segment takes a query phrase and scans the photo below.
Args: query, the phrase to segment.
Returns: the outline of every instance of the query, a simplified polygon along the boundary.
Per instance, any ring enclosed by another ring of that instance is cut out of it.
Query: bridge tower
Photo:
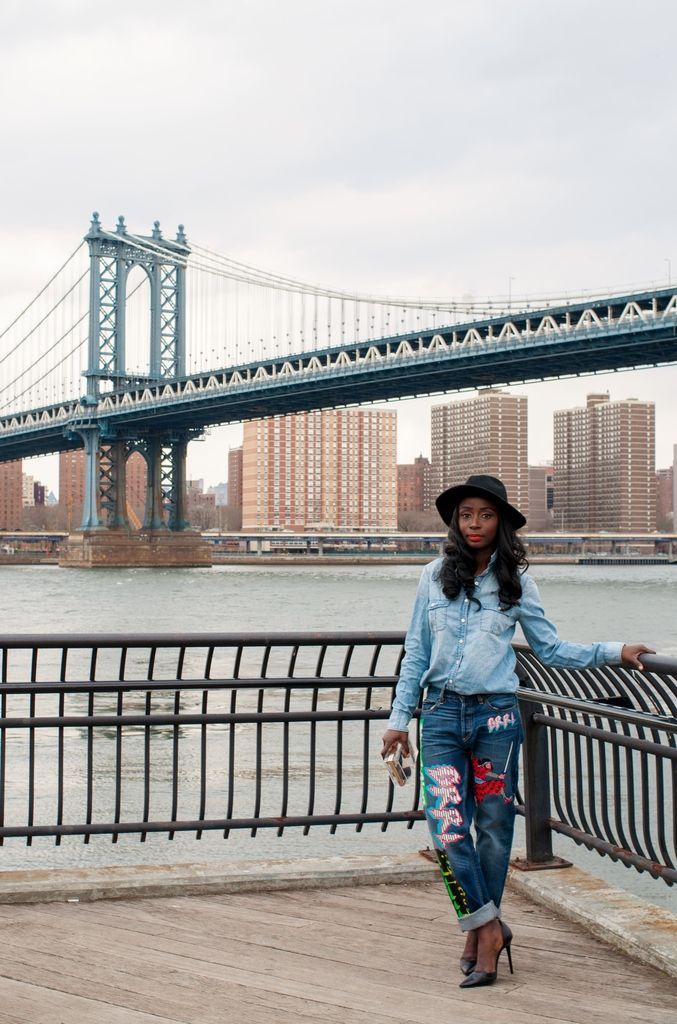
[[[130,235],[121,215],[113,232],[102,229],[98,213],[94,213],[86,238],[90,255],[90,282],[88,364],[83,405],[94,410],[107,392],[140,381],[150,387],[185,374],[186,332],[186,266],[190,252],[182,224],[174,240],[165,239],[156,220],[150,236]],[[70,541],[62,564],[204,564],[209,561],[206,547],[197,535],[178,537],[190,529],[186,516],[186,457],[188,441],[199,433],[187,429],[158,432],[151,427],[131,433],[122,431],[99,417],[84,417],[71,428],[85,448],[85,493],[80,531]],[[139,266],[149,278],[150,308],[147,377],[128,373],[126,355],[126,309],[128,274]],[[126,461],[137,450],[145,458],[147,473],[145,518],[140,534],[131,534],[127,513]]]

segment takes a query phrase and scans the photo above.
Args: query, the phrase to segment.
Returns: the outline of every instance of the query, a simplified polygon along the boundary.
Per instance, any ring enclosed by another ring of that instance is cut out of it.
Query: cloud
[[[0,89],[7,100],[0,111],[4,150],[0,320],[5,320],[40,287],[87,230],[92,209],[100,210],[105,226],[123,212],[131,229],[145,234],[157,217],[169,236],[181,221],[193,241],[290,275],[365,292],[459,296],[538,295],[666,281],[668,267],[677,278],[677,222],[674,199],[677,115],[674,87],[674,48],[677,8],[660,0],[644,0],[640,24],[635,0],[525,0],[411,4],[410,0],[203,0],[191,6],[177,0],[119,0],[113,9],[83,0],[7,1],[0,14]],[[660,421],[670,433],[670,370],[610,378],[614,395],[656,396]],[[530,391],[531,407],[557,408],[558,395],[543,384]],[[427,414],[425,406],[402,405],[407,438]],[[543,419],[533,444],[551,429]]]

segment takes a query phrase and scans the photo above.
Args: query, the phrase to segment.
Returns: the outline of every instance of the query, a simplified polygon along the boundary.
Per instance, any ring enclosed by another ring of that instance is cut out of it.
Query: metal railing
[[[194,833],[271,829],[352,826],[404,822],[410,827],[421,818],[419,782],[395,792],[380,762],[380,740],[402,657],[403,633],[80,636],[0,636],[0,839],[69,836],[111,835],[114,843],[121,834]],[[620,668],[573,670],[545,668],[528,648],[518,647],[519,694],[525,729],[523,789],[517,808],[526,818],[527,867],[551,865],[553,832],[671,883],[677,880],[677,661],[646,656],[644,674]]]
[[[650,655],[643,656],[644,673],[616,666],[581,670],[544,667],[527,647],[518,647],[518,665],[523,684],[519,691],[525,735],[523,758],[524,815],[526,820],[527,866],[547,866],[553,860],[552,835],[557,832],[588,848],[673,884],[677,879],[677,660]]]

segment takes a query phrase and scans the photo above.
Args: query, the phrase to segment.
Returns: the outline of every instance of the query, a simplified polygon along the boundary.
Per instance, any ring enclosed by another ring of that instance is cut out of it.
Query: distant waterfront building
[[[128,458],[126,464],[126,481],[127,515],[131,527],[138,529],[143,525],[146,511],[146,493],[147,471],[146,459],[139,451],[132,453]]]
[[[672,503],[673,513],[673,529],[677,530],[677,444],[673,444],[673,499]]]
[[[229,449],[228,458],[228,506],[232,509],[236,510],[241,513],[243,500],[243,447],[239,446],[234,448]]]
[[[63,511],[65,528],[70,532],[78,529],[82,518],[85,484],[85,454],[83,448],[59,453],[59,505]],[[134,529],[139,529],[144,522],[146,499],[146,477],[147,473],[145,459],[140,452],[133,452],[128,458],[126,464],[126,480],[127,514],[130,526]]]
[[[228,505],[228,482],[219,482],[221,483],[209,487],[208,493],[213,494],[215,498],[215,507],[221,507]]]
[[[84,500],[85,478],[84,449],[78,449],[59,453],[59,504],[64,516],[65,529],[69,532],[77,530],[81,522]]]
[[[656,477],[656,529],[663,529],[672,517],[672,528],[675,528],[674,513],[674,466],[657,470]]]
[[[432,467],[429,459],[421,455],[415,459],[413,464],[397,464],[397,475],[398,515],[408,512],[428,512],[431,508],[433,499],[432,490]]]
[[[530,532],[552,529],[553,523],[554,485],[554,471],[552,465],[531,465],[529,469],[529,512],[527,528]]]
[[[650,532],[655,529],[656,515],[655,442],[655,404],[634,399],[611,402],[608,393],[587,395],[586,407],[555,411],[554,416],[554,478],[555,494],[554,515],[556,528],[566,530]]]
[[[22,472],[22,503],[24,507],[31,507],[35,505],[35,498],[34,487],[36,482],[33,476]]]
[[[186,490],[186,504],[187,518],[191,526],[199,530],[212,528],[216,523],[215,509],[216,505],[216,497],[214,493],[204,492],[204,479],[188,480]]]
[[[367,529],[397,529],[396,412],[339,409],[280,416],[244,423],[242,465],[243,529],[282,528],[297,530],[308,528]]]
[[[482,389],[476,397],[433,407],[431,418],[431,454],[433,491],[435,495],[451,485],[461,483],[471,474],[487,474],[501,479],[506,487],[509,500],[528,517],[529,511],[528,423],[528,406],[526,396],[514,395],[498,389]]]
[[[22,460],[8,462],[0,462],[0,529],[11,530],[22,529],[23,505]]]

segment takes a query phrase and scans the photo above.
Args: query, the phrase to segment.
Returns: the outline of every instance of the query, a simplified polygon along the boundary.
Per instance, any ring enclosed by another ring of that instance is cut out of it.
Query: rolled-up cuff
[[[390,729],[400,731],[407,731],[411,717],[406,712],[393,710],[388,721],[387,729]]]
[[[476,911],[459,919],[460,928],[464,932],[478,928],[501,916],[500,911],[491,900],[490,901]]]
[[[603,655],[603,663],[609,665],[619,665],[622,663],[622,659],[621,655],[624,644],[621,642],[605,642],[600,645]]]

